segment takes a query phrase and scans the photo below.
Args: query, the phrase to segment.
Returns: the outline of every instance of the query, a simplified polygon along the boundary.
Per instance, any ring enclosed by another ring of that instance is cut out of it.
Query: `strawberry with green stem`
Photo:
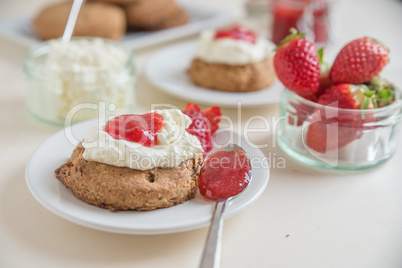
[[[307,99],[314,99],[319,86],[320,66],[317,51],[313,43],[304,38],[304,33],[299,33],[292,27],[290,36],[289,35],[283,40],[277,46],[273,61],[275,70],[278,78],[284,86],[301,96]]]
[[[301,126],[306,119],[313,113],[314,109],[310,104],[306,104],[303,102],[290,102],[290,104],[293,108],[289,109],[288,112],[289,115],[288,122],[291,125]],[[316,51],[319,58],[320,66],[320,70],[319,85],[318,89],[314,95],[309,98],[310,101],[316,102],[321,95],[330,87],[334,84],[330,80],[328,74],[329,74],[330,66],[328,63],[323,61],[323,48]],[[294,118],[298,118],[295,122]]]

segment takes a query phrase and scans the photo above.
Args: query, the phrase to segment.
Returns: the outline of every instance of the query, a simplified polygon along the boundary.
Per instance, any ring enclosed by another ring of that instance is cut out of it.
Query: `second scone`
[[[197,85],[205,88],[231,92],[246,92],[260,90],[269,86],[274,82],[276,77],[272,62],[272,56],[273,44],[263,38],[256,35],[251,31],[239,25],[234,25],[227,28],[216,30],[207,30],[202,32],[200,37],[196,56],[191,63],[188,72],[193,83]]]
[[[121,7],[109,4],[92,2],[89,2],[84,4],[80,11],[74,30],[73,36],[89,36],[106,38],[116,40],[120,38],[124,35],[126,28],[126,21],[124,12]],[[33,24],[38,36],[43,40],[45,40],[62,37],[72,5],[72,1],[68,1],[49,5],[41,10],[34,19]]]
[[[125,12],[126,12],[127,24],[131,28],[143,30],[157,30],[164,29],[184,24],[188,22],[188,17],[186,13],[178,6],[174,0],[134,0],[133,2],[127,5],[124,5]]]

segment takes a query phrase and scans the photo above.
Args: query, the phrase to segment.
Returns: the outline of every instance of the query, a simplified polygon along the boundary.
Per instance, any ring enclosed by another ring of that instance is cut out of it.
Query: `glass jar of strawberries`
[[[396,101],[385,107],[374,109],[343,109],[319,104],[301,97],[292,91],[285,89],[282,96],[280,106],[282,119],[279,124],[277,137],[279,146],[289,155],[297,160],[309,165],[328,168],[352,170],[368,168],[382,163],[388,159],[395,153],[399,136],[402,104],[397,91]]]
[[[278,144],[290,156],[308,165],[336,169],[352,170],[369,168],[384,162],[394,154],[397,147],[401,118],[402,101],[400,93],[396,87],[381,77],[380,73],[389,60],[388,50],[384,45],[373,39],[366,37],[359,38],[350,42],[341,50],[331,66],[322,63],[320,52],[316,50],[313,44],[305,39],[303,35],[295,32],[285,39],[277,49],[274,59],[274,65],[278,78],[286,88],[282,95],[280,106],[281,119],[278,129]]]

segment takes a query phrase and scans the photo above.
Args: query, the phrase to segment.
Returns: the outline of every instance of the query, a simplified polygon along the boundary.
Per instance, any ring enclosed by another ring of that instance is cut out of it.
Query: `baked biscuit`
[[[125,12],[126,12],[127,24],[130,28],[145,30],[158,30],[172,27],[184,24],[188,22],[188,17],[184,11],[178,7],[174,0],[137,0],[132,3],[124,6]]]
[[[126,30],[126,21],[124,12],[121,7],[109,4],[92,2],[88,2],[83,5],[78,16],[76,24],[74,29],[73,36],[89,36],[106,38],[116,40],[122,37]],[[33,23],[35,29],[38,35],[42,40],[46,40],[54,38],[58,38],[62,36],[65,28],[72,5],[72,1],[68,1],[50,5],[46,7],[34,18]]]
[[[241,65],[232,65],[216,63],[209,63],[197,58],[192,61],[189,70],[189,74],[194,84],[198,85],[202,87],[224,91],[237,92],[245,92],[256,91],[268,87],[274,82],[276,77],[271,57],[268,57],[263,60],[258,62]]]
[[[197,159],[193,158],[183,162],[177,168],[156,168],[149,170],[141,171],[123,167],[118,167],[101,163],[87,161],[82,157],[84,149],[80,143],[73,152],[69,160],[55,171],[57,178],[79,198],[88,203],[99,207],[106,208],[112,211],[127,210],[153,210],[159,208],[167,208],[182,203],[195,197],[197,189],[197,181],[203,160],[202,155]]]

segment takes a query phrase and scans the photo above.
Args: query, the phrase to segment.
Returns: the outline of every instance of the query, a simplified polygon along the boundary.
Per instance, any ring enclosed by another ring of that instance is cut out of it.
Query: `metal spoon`
[[[65,42],[66,42],[70,41],[76,22],[78,15],[82,5],[85,1],[86,0],[74,0],[73,3],[64,32],[62,37],[62,41]]]
[[[213,216],[211,221],[207,239],[204,249],[203,255],[201,261],[200,268],[218,268],[220,263],[221,240],[222,234],[223,218],[222,216],[225,210],[226,205],[227,201],[232,199],[239,195],[240,193],[236,195],[228,198],[217,199]],[[245,155],[247,155],[245,151],[239,146],[235,144],[230,144],[222,149],[229,152],[235,150],[244,152]]]

